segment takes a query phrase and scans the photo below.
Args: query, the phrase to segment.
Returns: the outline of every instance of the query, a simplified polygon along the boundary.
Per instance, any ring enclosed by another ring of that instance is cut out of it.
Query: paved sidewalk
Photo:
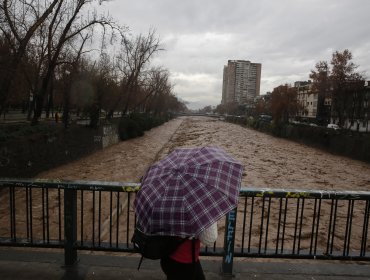
[[[142,266],[139,271],[136,269],[140,258],[117,253],[108,255],[103,253],[93,255],[88,252],[79,252],[79,263],[72,267],[63,267],[64,257],[63,252],[43,251],[35,251],[27,249],[4,248],[0,248],[0,280],[17,279],[21,280],[48,279],[56,279],[65,280],[70,279],[119,280],[128,279],[126,280],[136,279],[140,280],[149,279],[157,280],[165,278],[159,266],[159,261],[144,260]],[[243,261],[234,260],[234,268],[235,274],[232,279],[268,279],[275,280],[279,279],[298,280],[304,279],[315,280],[343,280],[347,279],[352,280],[361,280],[370,279],[370,262],[358,262],[318,261],[267,260],[243,259]],[[206,260],[203,258],[202,262],[205,272],[207,280],[226,279],[231,279],[223,276],[219,272],[221,263],[220,259]]]

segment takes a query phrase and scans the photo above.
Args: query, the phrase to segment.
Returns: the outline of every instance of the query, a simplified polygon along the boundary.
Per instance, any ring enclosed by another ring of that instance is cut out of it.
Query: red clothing
[[[175,252],[170,255],[170,258],[178,262],[183,263],[191,263],[193,262],[192,255],[192,240],[188,239],[182,243],[176,250]],[[196,238],[195,243],[195,259],[196,263],[199,259],[200,249],[200,240]]]

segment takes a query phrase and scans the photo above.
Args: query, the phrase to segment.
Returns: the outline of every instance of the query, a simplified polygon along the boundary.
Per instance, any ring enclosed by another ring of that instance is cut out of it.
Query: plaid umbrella
[[[201,148],[177,148],[170,154],[150,167],[142,180],[141,188],[137,194],[134,205],[139,229],[148,234],[179,236],[183,237],[196,236],[203,230],[211,225],[237,206],[242,177],[243,167],[240,163],[231,157],[223,149],[216,147],[205,147]]]

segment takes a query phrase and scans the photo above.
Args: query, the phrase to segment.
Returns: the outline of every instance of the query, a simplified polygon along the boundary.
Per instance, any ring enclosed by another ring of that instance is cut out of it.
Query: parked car
[[[259,116],[259,121],[265,122],[267,123],[271,123],[272,121],[272,116],[263,114],[262,114],[260,115]]]
[[[341,129],[340,128],[337,124],[329,124],[328,123],[327,128],[337,130]]]

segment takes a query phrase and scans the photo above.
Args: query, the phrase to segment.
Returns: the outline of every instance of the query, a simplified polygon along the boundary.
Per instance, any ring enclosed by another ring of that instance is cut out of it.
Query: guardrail
[[[242,188],[238,208],[228,214],[219,224],[219,238],[212,247],[202,247],[201,255],[222,257],[222,272],[232,275],[233,257],[298,258],[370,260],[369,253],[369,236],[370,192],[344,192],[305,190],[287,190]],[[65,248],[65,265],[72,265],[77,261],[77,250],[96,250],[122,252],[135,252],[130,241],[135,225],[133,202],[135,194],[140,188],[140,184],[130,183],[90,181],[71,181],[19,179],[0,179],[0,245],[5,246]]]

